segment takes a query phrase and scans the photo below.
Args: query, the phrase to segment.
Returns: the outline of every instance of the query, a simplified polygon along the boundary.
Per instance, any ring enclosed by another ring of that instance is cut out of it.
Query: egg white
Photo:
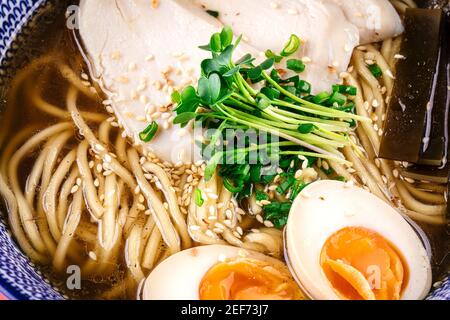
[[[202,279],[209,269],[218,263],[231,259],[245,257],[255,259],[262,261],[269,262],[275,266],[284,264],[280,261],[260,253],[225,245],[209,245],[189,249],[178,253],[170,257],[157,266],[151,273],[145,281],[142,287],[142,299],[147,300],[199,300],[199,287]]]
[[[413,299],[423,299],[429,291],[431,284],[431,267],[425,248],[416,233],[401,215],[401,214],[385,202],[363,189],[338,181],[324,180],[312,184],[305,188],[293,203],[285,233],[286,258],[292,272],[303,290],[314,299],[342,299],[331,286],[320,265],[320,256],[322,248],[328,238],[337,231],[349,226],[363,227],[376,232],[392,243],[401,254],[408,267],[409,275],[409,280],[401,298],[406,300]]]

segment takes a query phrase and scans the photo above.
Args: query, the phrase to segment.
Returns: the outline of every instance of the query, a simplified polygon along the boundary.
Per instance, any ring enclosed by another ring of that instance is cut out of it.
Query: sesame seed
[[[113,173],[111,170],[107,170],[103,172],[103,174],[104,176],[108,176]]]
[[[105,154],[104,159],[105,162],[110,163],[112,160],[112,158],[109,154]]]
[[[269,228],[273,228],[274,226],[275,225],[271,222],[267,220],[265,222],[264,220],[264,225]]]
[[[298,10],[294,9],[288,9],[288,14],[293,15],[297,15],[298,14]]]

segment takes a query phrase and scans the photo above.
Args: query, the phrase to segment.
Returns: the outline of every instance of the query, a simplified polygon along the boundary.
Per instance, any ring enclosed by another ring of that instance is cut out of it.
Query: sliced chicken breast
[[[193,134],[171,123],[174,117],[171,107],[171,93],[191,84],[195,84],[200,73],[200,62],[210,54],[197,48],[201,45],[207,44],[212,34],[222,28],[220,22],[210,16],[203,10],[195,6],[180,6],[176,1],[168,0],[161,1],[158,7],[152,7],[152,0],[80,0],[80,27],[79,32],[84,52],[88,59],[92,75],[108,96],[111,105],[126,133],[137,143],[143,143],[138,136],[153,120],[159,124],[159,130],[150,143],[145,144],[146,148],[157,155],[163,160],[173,163],[193,161],[195,153]],[[244,44],[240,53],[238,49],[236,55],[248,53],[257,54],[258,52]]]

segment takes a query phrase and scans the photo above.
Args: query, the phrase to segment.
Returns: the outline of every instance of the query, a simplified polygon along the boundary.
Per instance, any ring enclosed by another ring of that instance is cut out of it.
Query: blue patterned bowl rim
[[[57,290],[50,283],[26,256],[18,249],[7,228],[7,224],[5,220],[0,218],[0,292],[10,299],[29,300],[58,300],[66,298]],[[11,65],[15,52],[20,49],[20,38],[28,32],[28,25],[31,20],[48,1],[46,0],[0,0],[0,84],[4,81],[6,77],[14,71]],[[448,277],[437,284],[427,299],[434,300],[450,300],[450,282]]]

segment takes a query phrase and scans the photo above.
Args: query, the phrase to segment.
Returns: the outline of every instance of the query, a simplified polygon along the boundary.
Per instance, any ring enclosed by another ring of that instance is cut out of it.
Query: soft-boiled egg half
[[[225,245],[210,245],[189,249],[178,253],[168,258],[155,268],[142,285],[141,298],[145,300],[285,300],[303,299],[304,297],[285,264],[278,260],[259,253]]]
[[[324,180],[311,184],[302,191],[293,204],[285,231],[285,256],[291,271],[305,294],[313,299],[357,299],[372,300],[421,299],[425,297],[431,286],[431,268],[429,258],[421,240],[415,231],[397,211],[385,202],[368,192],[351,184],[337,181]]]

